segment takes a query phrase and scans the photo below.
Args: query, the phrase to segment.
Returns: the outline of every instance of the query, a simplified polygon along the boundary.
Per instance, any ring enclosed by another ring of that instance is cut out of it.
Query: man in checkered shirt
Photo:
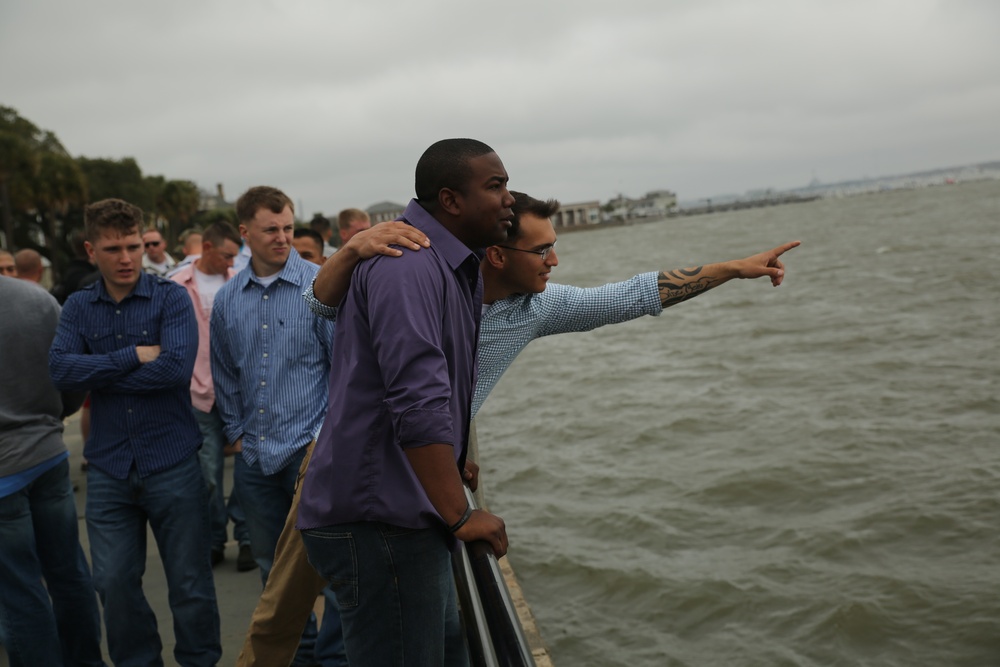
[[[557,284],[547,285],[551,271],[558,263],[555,232],[550,220],[560,206],[556,200],[542,201],[518,192],[511,192],[515,199],[513,220],[505,244],[486,248],[481,266],[484,282],[484,311],[481,323],[478,353],[479,372],[472,410],[473,417],[499,379],[526,345],[534,339],[553,334],[588,331],[605,325],[624,322],[646,315],[659,315],[663,309],[699,295],[734,278],[756,278],[768,276],[775,287],[783,281],[784,269],[779,256],[800,244],[796,241],[744,259],[668,271],[643,273],[625,281],[592,288],[581,288]]]
[[[542,201],[514,191],[513,220],[504,244],[485,248],[481,266],[484,282],[484,306],[478,344],[478,375],[471,412],[473,418],[497,382],[525,346],[536,338],[559,333],[580,332],[649,315],[658,315],[663,309],[699,295],[734,278],[769,278],[775,287],[782,283],[785,268],[779,257],[800,242],[787,243],[772,250],[738,260],[674,270],[640,274],[628,280],[592,288],[547,284],[552,268],[558,265],[555,232],[550,220],[559,207],[557,200]],[[269,619],[280,617],[287,626],[304,625],[315,599],[326,583],[308,563],[301,537],[295,527],[298,499],[297,492],[274,558],[272,577],[261,598],[268,603],[257,607],[237,667],[250,667],[254,644],[267,644],[273,657],[281,648],[287,651],[289,660],[294,653],[296,637],[276,637]],[[327,261],[304,296],[314,314],[335,320],[338,304],[347,291],[352,267]],[[346,257],[339,252],[333,256],[339,260]]]

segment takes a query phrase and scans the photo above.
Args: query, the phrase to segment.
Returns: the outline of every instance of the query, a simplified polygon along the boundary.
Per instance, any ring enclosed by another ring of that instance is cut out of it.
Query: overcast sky
[[[423,149],[442,137],[469,136],[490,143],[508,167],[511,188],[567,202],[608,199],[620,192],[632,197],[665,187],[685,200],[768,187],[777,188],[988,161],[1000,159],[1000,3],[995,0],[522,0],[482,3],[471,0],[373,0],[361,1],[197,0],[143,1],[5,0],[0,4],[0,102],[57,135],[74,156],[136,158],[145,173],[192,180],[208,190],[221,182],[230,201],[251,185],[270,184],[286,190],[303,216],[388,200],[404,203],[412,196],[414,166]]]

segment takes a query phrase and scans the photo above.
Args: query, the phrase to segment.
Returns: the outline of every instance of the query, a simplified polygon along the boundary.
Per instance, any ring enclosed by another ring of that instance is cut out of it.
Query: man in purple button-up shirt
[[[499,557],[507,551],[507,538],[501,518],[481,510],[470,511],[463,488],[463,473],[474,483],[475,470],[464,470],[476,366],[476,347],[482,302],[482,283],[476,249],[505,241],[513,202],[502,161],[488,146],[472,139],[447,139],[429,147],[416,168],[416,195],[402,217],[429,236],[431,248],[394,258],[375,257],[359,265],[341,307],[334,342],[328,413],[304,481],[298,520],[311,561],[333,586],[339,600],[348,657],[353,665],[467,665],[468,658],[458,618],[449,552],[458,540],[488,540]]]

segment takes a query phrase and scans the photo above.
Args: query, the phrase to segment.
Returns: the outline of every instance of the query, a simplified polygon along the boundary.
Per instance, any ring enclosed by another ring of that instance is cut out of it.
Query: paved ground
[[[219,665],[234,665],[243,643],[250,617],[261,591],[259,570],[237,573],[235,564],[238,548],[235,542],[229,541],[226,551],[226,560],[214,569],[215,582],[220,613],[223,654]],[[148,552],[146,572],[143,585],[147,598],[158,619],[160,634],[164,647],[163,658],[165,667],[177,667],[173,656],[174,641],[165,578],[153,534],[148,531]],[[67,420],[64,438],[70,453],[71,476],[78,489],[75,494],[77,504],[82,547],[89,558],[89,548],[84,517],[84,504],[86,496],[86,473],[81,471],[83,445],[77,415]],[[532,615],[506,559],[501,560],[509,589],[516,603],[521,622],[529,641],[538,667],[551,667],[549,656],[536,628]],[[232,489],[232,459],[226,458],[225,491]],[[6,654],[0,646],[0,667],[10,667]],[[317,604],[317,615],[322,615],[322,604]],[[107,659],[105,640],[102,644]],[[485,505],[480,495],[479,502]]]
[[[226,549],[226,560],[215,568],[214,575],[220,612],[223,653],[219,665],[233,665],[240,651],[251,614],[261,591],[260,570],[238,573],[235,565],[238,548],[231,540]],[[173,656],[174,642],[171,617],[168,604],[166,583],[155,541],[150,531],[148,535],[148,558],[143,587],[149,602],[156,614],[164,647],[163,657],[166,667],[176,666]],[[67,420],[65,440],[70,452],[71,478],[80,487],[76,493],[81,539],[84,551],[90,559],[84,516],[84,505],[86,490],[86,474],[80,471],[83,446],[77,417]],[[227,460],[225,490],[230,490],[232,482],[232,458]],[[0,646],[0,667],[9,667],[7,656]],[[102,642],[107,660],[106,642]]]

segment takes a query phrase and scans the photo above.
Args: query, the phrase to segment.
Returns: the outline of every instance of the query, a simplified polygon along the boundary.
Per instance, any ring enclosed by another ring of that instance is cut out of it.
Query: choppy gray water
[[[488,501],[507,520],[513,563],[557,667],[600,665],[1000,666],[1000,357],[1000,182],[991,181],[682,219],[561,236],[555,281],[591,286],[643,271],[674,268],[744,256],[796,238],[804,244],[787,255],[788,277],[777,290],[763,281],[733,282],[652,318],[590,332],[533,342],[493,392],[477,419]]]

